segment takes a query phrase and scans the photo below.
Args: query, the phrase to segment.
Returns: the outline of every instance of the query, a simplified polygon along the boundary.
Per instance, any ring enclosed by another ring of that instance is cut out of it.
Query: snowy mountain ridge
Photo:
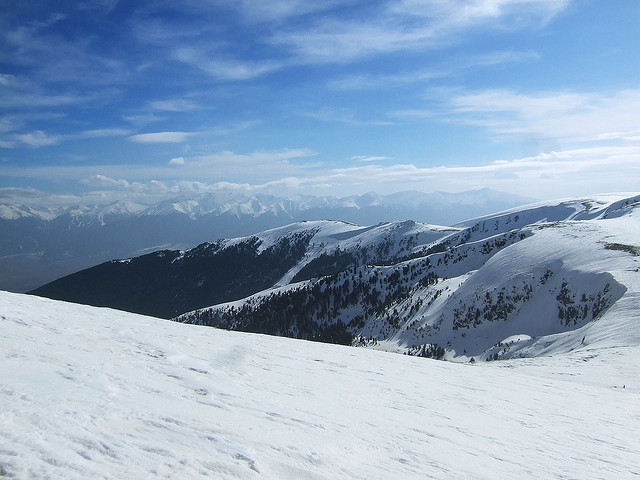
[[[487,189],[453,194],[441,193],[403,192],[384,196],[373,193],[343,197],[300,195],[290,198],[225,190],[189,195],[181,195],[146,205],[134,200],[121,200],[108,204],[58,203],[44,199],[15,197],[0,190],[0,289],[22,292],[35,288],[62,276],[116,258],[131,257],[162,248],[185,249],[206,241],[250,235],[297,221],[335,219],[366,225],[409,219],[436,224],[451,224],[473,217],[521,205],[529,201],[523,197],[492,191]]]
[[[468,222],[465,229],[432,231],[419,242],[410,235],[404,237],[410,247],[396,250],[403,243],[390,241],[372,229],[329,247],[275,284],[276,290],[268,289],[243,299],[180,315],[178,321],[304,338],[316,338],[394,351],[461,361],[533,356],[557,350],[566,351],[590,341],[608,323],[619,326],[620,337],[612,338],[613,343],[639,339],[638,331],[631,326],[640,310],[640,246],[637,242],[640,232],[640,196],[622,198],[609,196],[558,202],[518,209]],[[367,235],[383,255],[373,260],[367,256]],[[407,228],[406,222],[384,227],[389,230]]]
[[[67,205],[2,203],[0,198],[0,219],[13,220],[20,218],[33,218],[48,221],[64,215],[89,223],[96,221],[103,221],[107,215],[140,216],[182,214],[194,219],[208,215],[228,215],[257,217],[267,214],[287,216],[293,220],[299,212],[311,211],[323,208],[361,210],[370,207],[414,209],[431,206],[436,209],[475,207],[483,205],[520,205],[531,199],[485,189],[452,194],[443,192],[425,193],[417,191],[409,191],[386,195],[380,195],[374,192],[343,197],[329,196],[298,195],[288,198],[264,194],[249,195],[238,193],[208,193],[196,195],[183,195],[148,205],[129,200],[120,200],[107,204],[81,204]]]
[[[219,301],[233,300],[302,278],[315,276],[319,267],[324,273],[326,259],[337,262],[333,269],[337,271],[352,263],[392,263],[400,258],[414,255],[415,251],[457,229],[449,227],[438,227],[411,221],[397,222],[368,227],[357,226],[351,223],[325,220],[298,223],[265,231],[251,236],[207,242],[189,250],[163,250],[138,257],[112,261],[72,274],[36,289],[33,293],[54,298],[95,305],[102,305],[166,318]]]
[[[190,250],[165,250],[134,258],[109,262],[64,278],[35,290],[36,294],[76,302],[107,306],[181,321],[224,328],[369,347],[403,353],[462,361],[490,360],[572,350],[600,335],[601,326],[611,324],[619,335],[610,342],[636,341],[639,333],[631,326],[640,308],[639,258],[640,196],[617,195],[540,203],[480,218],[455,227],[438,227],[410,220],[363,227],[345,222],[322,221],[300,222],[246,237],[204,243]]]

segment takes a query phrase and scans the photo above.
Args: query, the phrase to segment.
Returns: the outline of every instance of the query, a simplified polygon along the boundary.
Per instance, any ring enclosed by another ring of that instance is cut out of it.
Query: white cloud
[[[176,157],[169,160],[169,165],[185,165],[185,159],[182,157]]]
[[[308,159],[316,153],[305,148],[269,151],[258,151],[242,154],[231,151],[225,151],[213,154],[196,156],[185,158],[185,163],[178,168],[167,161],[155,164],[125,164],[121,163],[90,165],[86,163],[78,164],[32,166],[25,167],[10,163],[0,164],[0,177],[25,178],[37,178],[59,182],[91,179],[105,181],[102,177],[104,172],[109,172],[110,178],[127,178],[130,182],[136,181],[146,182],[150,179],[174,181],[185,180],[194,180],[210,182],[235,181],[267,182],[281,178],[283,171],[293,174],[301,175],[308,170],[316,167],[307,161],[301,162],[296,160]]]
[[[391,75],[371,75],[357,74],[330,81],[327,87],[337,90],[354,90],[358,91],[401,86],[421,82],[427,82],[432,80],[450,75],[450,72],[442,70],[423,70],[419,71],[411,71],[403,73]]]
[[[25,119],[19,116],[8,116],[0,117],[0,133],[4,133],[13,131],[17,130],[22,127],[25,123]]]
[[[337,5],[345,4],[344,0],[324,0],[321,2],[305,0],[271,0],[267,2],[256,2],[252,0],[242,0],[238,2],[234,2],[235,6],[241,10],[244,16],[250,20],[258,22],[274,22],[279,23],[292,17],[297,17],[330,9]]]
[[[0,95],[0,107],[5,108],[36,108],[41,107],[45,108],[66,106],[76,104],[85,103],[94,99],[95,97],[86,95],[68,94],[61,94],[37,92],[29,92],[13,90]]]
[[[326,21],[321,25],[309,30],[277,33],[272,40],[274,44],[288,47],[297,57],[299,62],[306,63],[343,63],[353,61],[359,58],[406,49],[428,46],[435,43],[434,39],[435,33],[428,30],[408,30],[395,28],[385,22],[367,23]]]
[[[51,135],[44,132],[40,130],[36,130],[36,131],[14,135],[15,140],[22,144],[35,148],[54,145],[59,143],[63,141],[64,137],[60,135]]]
[[[59,82],[64,85],[77,82],[96,86],[120,82],[126,78],[128,70],[118,58],[105,56],[105,52],[91,48],[91,36],[59,35],[56,29],[49,28],[66,17],[55,13],[46,21],[31,21],[8,27],[2,38],[4,53],[17,59],[21,66],[29,66],[29,78],[42,83]],[[60,91],[59,85],[54,91]]]
[[[429,69],[409,70],[393,74],[381,75],[371,75],[357,74],[330,81],[328,84],[329,88],[340,90],[371,90],[375,89],[400,87],[417,83],[426,83],[438,79],[455,76],[466,70],[479,67],[484,67],[508,63],[520,62],[539,59],[539,55],[531,51],[508,51],[495,51],[486,54],[466,57],[461,55],[454,58],[448,58],[445,65],[436,65]]]
[[[399,15],[410,16],[429,21],[436,30],[440,32],[480,26],[489,23],[492,28],[521,28],[526,25],[545,24],[567,8],[572,0],[416,0],[401,0],[389,4],[389,12]]]
[[[354,160],[358,162],[374,162],[384,160],[389,160],[390,158],[391,157],[381,156],[352,156],[350,160]]]
[[[23,146],[27,146],[33,148],[38,148],[56,145],[69,140],[81,138],[97,138],[117,136],[125,136],[131,133],[129,130],[117,128],[110,128],[106,129],[100,129],[86,130],[79,133],[69,134],[64,135],[60,134],[50,134],[40,130],[22,133],[13,133],[0,139],[0,147],[7,148],[17,148]],[[16,117],[15,119],[8,118],[9,123],[4,123],[0,119],[0,133],[14,130],[25,122]]]
[[[68,194],[51,194],[32,188],[23,188],[9,187],[7,188],[0,188],[0,203],[7,205],[27,205],[32,204],[53,206],[78,204],[80,197]]]
[[[449,102],[450,110],[446,115],[455,114],[455,119],[464,123],[482,126],[499,135],[531,135],[573,141],[588,141],[612,139],[632,139],[637,137],[640,130],[638,115],[640,108],[640,89],[619,91],[609,95],[577,92],[544,92],[536,94],[523,94],[505,89],[500,90],[491,90],[455,95]]]
[[[322,107],[320,110],[304,112],[300,115],[323,122],[332,123],[342,123],[354,126],[379,126],[392,125],[393,123],[387,120],[367,119],[361,119],[356,117],[355,112],[344,108],[338,108]]]
[[[174,59],[201,70],[213,77],[222,80],[248,80],[282,68],[283,64],[275,61],[264,61],[260,62],[250,61],[245,61],[232,58],[222,58],[221,53],[209,52],[192,46],[186,47],[177,47],[173,53]]]
[[[25,188],[11,187],[4,187],[0,189],[0,200],[4,203],[9,203],[13,204],[17,201],[19,202],[25,200],[23,199],[40,198],[44,193],[32,187]]]
[[[637,180],[640,176],[640,146],[598,147],[546,152],[535,156],[470,165],[421,167],[413,164],[399,164],[383,165],[370,163],[346,168],[319,169],[306,163],[293,163],[294,159],[307,157],[312,153],[305,149],[243,154],[224,152],[210,156],[192,158],[182,168],[127,165],[120,165],[17,168],[9,165],[0,165],[0,176],[7,177],[25,176],[58,180],[81,179],[83,184],[114,192],[109,198],[120,195],[136,195],[140,198],[158,201],[176,193],[226,191],[264,192],[280,195],[291,195],[299,193],[345,195],[373,190],[382,193],[410,190],[455,192],[487,187],[502,191],[543,199],[599,193],[639,190]],[[96,172],[107,171],[118,177],[107,177]]]
[[[291,49],[301,62],[346,62],[373,55],[419,49],[437,48],[460,41],[464,34],[479,28],[512,29],[543,25],[566,9],[571,0],[407,0],[387,2],[376,9],[379,4],[374,4],[368,13],[359,19],[338,19],[325,16],[316,24],[309,28],[280,31],[273,36],[272,43]]]
[[[164,118],[153,114],[141,114],[137,115],[123,115],[123,119],[132,124],[138,126],[144,126],[154,122],[164,120]]]
[[[130,187],[130,183],[126,180],[122,179],[116,179],[99,174],[96,174],[87,179],[83,179],[79,182],[83,184],[94,187],[107,188],[126,188]]]
[[[79,136],[85,138],[96,138],[118,136],[123,136],[130,135],[131,131],[127,129],[117,128],[109,128],[107,129],[100,129],[86,130],[82,132]]]
[[[251,120],[227,126],[222,126],[214,127],[211,131],[213,135],[218,136],[226,136],[235,134],[249,129],[261,123],[261,121],[257,120]]]
[[[439,114],[434,110],[422,109],[412,109],[408,110],[399,110],[388,113],[393,118],[408,120],[406,119],[411,120],[435,117]]]
[[[0,74],[0,86],[7,87],[14,84],[16,82],[16,78],[14,75],[8,74]]]
[[[156,132],[152,133],[140,134],[129,137],[129,140],[138,143],[181,143],[187,141],[197,133],[191,132]]]
[[[178,112],[193,111],[200,108],[197,104],[189,100],[181,99],[171,99],[167,100],[159,100],[150,102],[149,106],[154,110],[168,112]],[[141,117],[132,117],[137,120],[141,119],[154,121],[157,119],[152,116]]]
[[[291,174],[298,174],[303,175],[309,168],[313,168],[307,160],[316,153],[308,149],[285,149],[273,151],[256,151],[245,154],[241,154],[231,151],[225,151],[213,154],[190,157],[186,165],[178,170],[182,178],[194,178],[218,181],[248,181],[254,183],[279,179],[285,171]],[[303,163],[296,160],[308,159]]]
[[[640,146],[588,148],[545,153],[531,157],[505,161],[500,161],[479,165],[420,167],[410,164],[398,164],[385,166],[370,165],[332,170],[322,177],[308,178],[309,182],[320,182],[331,185],[334,190],[359,181],[363,186],[383,193],[407,189],[457,191],[488,187],[504,191],[541,198],[619,191],[638,191],[637,178],[640,178]]]

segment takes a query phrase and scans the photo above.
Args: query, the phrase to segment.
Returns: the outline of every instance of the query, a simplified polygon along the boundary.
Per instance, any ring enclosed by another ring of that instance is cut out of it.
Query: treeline
[[[439,279],[434,272],[426,270],[423,265],[405,265],[396,267],[353,267],[345,271],[318,279],[293,289],[274,292],[258,298],[249,299],[240,306],[223,307],[198,310],[177,319],[183,322],[257,333],[261,333],[336,343],[351,344],[354,337],[365,325],[367,320],[375,316],[384,316],[391,325],[398,326],[398,316],[389,310],[392,305],[408,297],[412,288],[422,287],[436,283]]]

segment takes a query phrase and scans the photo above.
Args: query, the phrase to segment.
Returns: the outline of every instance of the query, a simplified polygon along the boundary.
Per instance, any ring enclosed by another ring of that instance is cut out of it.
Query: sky
[[[541,199],[640,189],[640,2],[629,0],[403,0],[388,1],[246,0],[61,1],[43,0],[24,2],[0,0],[0,202],[27,202],[31,198],[149,199],[214,191],[259,192],[288,196],[307,194],[343,196],[374,191],[383,194],[406,190],[457,192],[485,187]]]

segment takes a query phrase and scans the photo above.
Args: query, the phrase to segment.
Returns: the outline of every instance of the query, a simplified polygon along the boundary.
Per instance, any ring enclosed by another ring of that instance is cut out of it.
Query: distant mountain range
[[[248,235],[299,221],[329,219],[346,221],[364,225],[410,219],[436,224],[451,225],[466,219],[528,203],[532,199],[484,189],[454,194],[437,192],[428,194],[414,191],[382,196],[375,193],[340,198],[336,197],[299,196],[292,199],[266,195],[247,196],[243,194],[209,193],[197,196],[175,198],[152,205],[144,205],[130,201],[121,201],[106,205],[77,205],[62,207],[41,204],[33,205],[0,205],[0,289],[19,292],[26,291],[67,274],[116,258],[125,258],[164,248],[185,249],[207,241]]]
[[[462,361],[490,360],[571,350],[592,341],[640,335],[636,326],[640,302],[640,196],[617,196],[613,195],[534,204],[466,221],[454,227],[438,227],[415,221],[399,221],[363,227],[352,223],[332,221],[300,222],[240,238],[204,243],[190,250],[163,250],[135,258],[112,261],[52,282],[31,292],[46,297],[155,315],[183,322],[253,332],[369,347],[416,355]]]

